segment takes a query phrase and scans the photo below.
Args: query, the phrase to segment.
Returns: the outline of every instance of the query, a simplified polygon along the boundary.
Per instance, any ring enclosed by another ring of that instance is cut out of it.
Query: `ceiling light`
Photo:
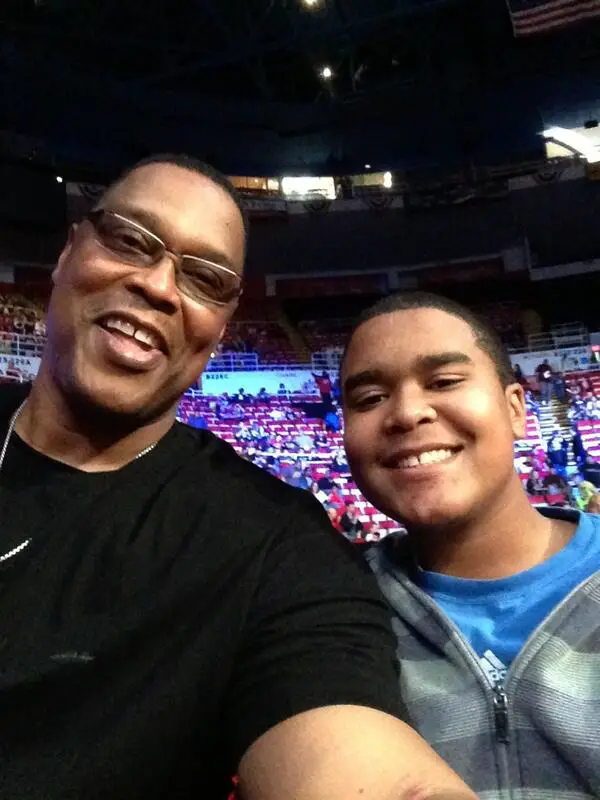
[[[63,183],[63,179],[62,176],[56,176],[56,182],[60,184],[61,183]]]
[[[591,143],[579,132],[559,127],[553,127],[543,131],[544,138],[557,142],[573,152],[583,157],[589,163],[596,163],[600,162],[600,150]]]
[[[302,0],[302,4],[307,8],[311,9],[317,7],[321,5],[321,0]]]
[[[330,80],[333,76],[333,74],[332,69],[328,66],[324,66],[321,70],[320,74],[322,78],[326,80]]]
[[[383,180],[383,184],[384,188],[391,188],[392,186],[392,173],[388,171],[384,173]]]
[[[369,170],[371,169],[371,165],[369,164],[365,164],[365,169]]]

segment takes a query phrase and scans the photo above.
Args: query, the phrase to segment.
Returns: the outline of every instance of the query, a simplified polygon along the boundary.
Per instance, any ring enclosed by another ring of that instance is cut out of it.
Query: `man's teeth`
[[[155,335],[146,329],[141,328],[137,328],[130,322],[119,317],[110,317],[104,321],[104,326],[110,330],[115,330],[125,335],[133,338],[151,347],[158,349],[160,348],[160,343]]]
[[[419,455],[412,455],[403,459],[400,459],[397,463],[397,468],[411,468],[419,466],[440,463],[447,460],[452,457],[454,451],[446,449],[439,450],[433,450],[424,452]]]
[[[117,317],[112,317],[105,320],[104,324],[106,328],[118,331],[128,336],[134,337],[136,329],[137,328],[130,322]]]
[[[148,331],[144,329],[136,329],[135,331],[134,338],[139,341],[151,347],[158,348],[158,344],[154,335]]]

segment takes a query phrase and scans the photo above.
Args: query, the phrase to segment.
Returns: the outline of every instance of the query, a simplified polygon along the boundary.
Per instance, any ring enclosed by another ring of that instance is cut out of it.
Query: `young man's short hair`
[[[466,322],[472,330],[477,344],[492,360],[499,378],[504,388],[516,382],[512,364],[508,353],[499,336],[489,323],[474,312],[451,299],[431,293],[417,292],[397,293],[386,296],[362,312],[354,324],[345,349],[340,367],[341,371],[351,339],[358,328],[368,321],[385,314],[408,310],[432,308],[443,311]]]

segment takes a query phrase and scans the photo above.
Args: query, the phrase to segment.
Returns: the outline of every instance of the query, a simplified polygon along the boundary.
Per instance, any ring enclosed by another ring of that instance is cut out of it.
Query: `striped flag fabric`
[[[516,37],[548,32],[579,22],[596,17],[600,17],[600,0],[506,0],[511,19],[514,33]]]

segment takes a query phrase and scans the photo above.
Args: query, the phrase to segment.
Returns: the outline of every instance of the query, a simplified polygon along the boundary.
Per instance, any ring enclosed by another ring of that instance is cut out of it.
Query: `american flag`
[[[507,0],[515,36],[524,36],[553,30],[584,20],[600,16],[600,0]]]

